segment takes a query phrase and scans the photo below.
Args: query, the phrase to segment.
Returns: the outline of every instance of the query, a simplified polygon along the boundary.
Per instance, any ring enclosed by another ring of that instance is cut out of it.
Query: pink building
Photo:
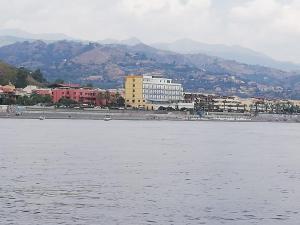
[[[58,101],[63,98],[70,99],[79,103],[86,104],[100,105],[100,104],[97,100],[97,98],[99,91],[98,91],[94,89],[87,89],[81,88],[77,89],[71,88],[58,88],[52,90],[52,98],[54,103],[60,102]]]
[[[39,95],[50,95],[52,98],[53,103],[58,103],[61,99],[66,98],[64,99],[69,99],[81,104],[86,104],[98,106],[107,106],[109,102],[110,103],[111,103],[116,100],[116,97],[117,93],[122,96],[122,95],[123,94],[116,90],[112,90],[108,91],[97,89],[80,87],[79,85],[72,84],[68,85],[64,84],[54,84],[49,86],[49,89],[37,89],[32,93],[35,93]]]

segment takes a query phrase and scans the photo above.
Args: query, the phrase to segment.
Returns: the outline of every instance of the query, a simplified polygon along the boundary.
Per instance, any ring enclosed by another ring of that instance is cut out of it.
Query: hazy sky
[[[16,28],[35,33],[63,33],[75,37],[90,40],[99,40],[108,38],[123,39],[130,37],[136,37],[147,43],[171,41],[182,38],[188,38],[207,43],[219,43],[231,45],[239,45],[263,52],[277,59],[300,62],[300,0],[44,0],[0,0],[0,28]]]

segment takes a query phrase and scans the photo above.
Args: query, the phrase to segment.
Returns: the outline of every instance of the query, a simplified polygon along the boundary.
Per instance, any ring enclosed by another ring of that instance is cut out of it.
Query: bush
[[[71,99],[63,98],[62,97],[56,105],[59,107],[61,106],[65,106],[69,108],[74,107],[79,105],[79,103]]]

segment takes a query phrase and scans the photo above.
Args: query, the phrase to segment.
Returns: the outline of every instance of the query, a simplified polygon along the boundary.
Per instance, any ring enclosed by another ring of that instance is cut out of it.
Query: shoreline
[[[121,110],[80,110],[58,109],[49,109],[45,110],[41,109],[27,109],[18,114],[14,113],[0,112],[0,119],[28,119],[35,120],[40,119],[41,116],[48,120],[61,120],[65,119],[70,120],[104,120],[105,116],[109,115],[112,120],[123,121],[171,121],[194,121],[203,122],[207,121],[214,122],[271,122],[294,123],[300,123],[300,115],[271,114],[258,114],[256,117],[250,114],[228,113],[210,113],[202,117],[196,115],[192,115],[186,112],[172,112],[150,111]]]

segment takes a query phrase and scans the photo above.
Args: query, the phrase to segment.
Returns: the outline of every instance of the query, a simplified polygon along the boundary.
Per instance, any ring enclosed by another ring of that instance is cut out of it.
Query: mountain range
[[[64,34],[60,33],[50,33],[36,34],[28,32],[18,29],[0,29],[0,36],[5,36],[19,38],[30,40],[42,40],[49,41],[68,40],[75,40],[75,38],[73,38]]]
[[[278,97],[283,98],[300,98],[300,75],[296,72],[292,72],[256,65],[250,65],[232,60],[228,60],[203,54],[181,54],[169,51],[161,50],[152,47],[141,43],[135,45],[113,44],[86,43],[68,40],[48,43],[43,41],[31,41],[19,42],[9,45],[0,48],[0,59],[12,65],[19,67],[25,67],[34,70],[40,68],[48,80],[62,79],[66,81],[80,83],[92,83],[97,86],[105,88],[112,88],[123,87],[124,77],[129,74],[139,74],[155,72],[163,74],[184,85],[185,90],[190,91],[219,93],[224,95],[257,96],[274,98]]]
[[[157,49],[171,51],[182,54],[204,54],[230,60],[234,60],[243,63],[254,65],[259,65],[289,71],[300,71],[300,64],[289,62],[284,62],[276,60],[262,53],[246,48],[239,46],[232,46],[221,44],[209,44],[203,43],[189,39],[181,39],[176,41],[168,43],[152,43],[148,45]],[[19,42],[26,41],[33,42],[31,41],[41,40],[47,43],[62,40],[67,40],[72,41],[76,40],[85,43],[90,43],[86,40],[82,40],[59,33],[33,34],[22,30],[14,29],[0,29],[0,47],[3,46]],[[125,45],[132,46],[144,43],[137,38],[133,37],[125,40],[108,39],[96,41],[99,43],[105,45],[110,44]]]
[[[289,62],[282,62],[274,59],[262,53],[246,48],[239,46],[232,46],[217,44],[209,44],[203,43],[188,39],[181,39],[174,42],[168,43],[157,43],[150,45],[159,49],[171,51],[183,54],[196,54],[200,53],[218,57],[230,60],[234,60],[243,63],[254,65],[258,65],[276,68],[279,69],[292,71],[293,70],[300,70],[300,64],[293,63]]]

